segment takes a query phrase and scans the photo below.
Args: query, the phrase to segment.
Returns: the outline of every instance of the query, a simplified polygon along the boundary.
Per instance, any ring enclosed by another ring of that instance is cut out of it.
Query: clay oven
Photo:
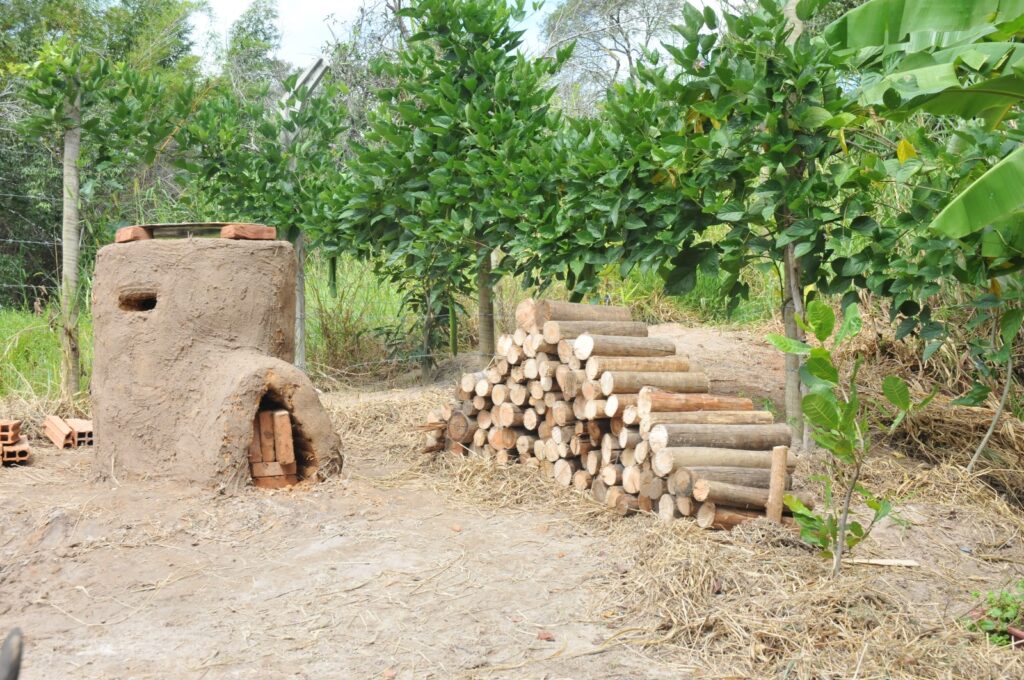
[[[309,378],[293,366],[295,307],[295,254],[289,242],[273,240],[231,240],[224,238],[150,239],[107,245],[97,255],[93,294],[94,354],[92,389],[98,472],[105,475],[175,479],[236,489],[250,483],[250,449],[254,439],[254,421],[260,412],[286,412],[292,432],[297,479],[321,478],[341,469],[340,442]]]

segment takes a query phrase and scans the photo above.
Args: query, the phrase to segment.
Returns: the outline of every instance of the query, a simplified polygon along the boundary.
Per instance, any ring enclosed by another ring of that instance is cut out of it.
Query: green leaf
[[[1024,309],[1017,308],[1006,311],[1003,315],[1000,321],[1000,330],[1003,343],[1008,346],[1012,346],[1016,337],[1020,330],[1024,321]]]
[[[786,353],[791,354],[805,355],[810,353],[811,347],[805,343],[798,340],[793,339],[777,334],[768,334],[765,339],[778,349]]]
[[[882,387],[883,393],[887,400],[902,411],[909,411],[911,407],[911,400],[909,388],[906,382],[897,376],[890,375],[883,380]]]
[[[929,228],[947,237],[961,238],[981,230],[990,224],[1004,220],[1024,207],[1024,191],[1019,190],[1024,184],[1024,147],[1020,147],[990,169],[951,201],[946,206],[932,222]]]
[[[802,21],[807,21],[811,19],[825,1],[826,0],[798,0],[795,11],[797,17]]]
[[[839,330],[835,338],[835,345],[838,346],[847,339],[857,336],[862,329],[862,324],[858,304],[851,304],[843,311],[843,320]]]
[[[804,396],[802,403],[802,411],[806,418],[816,427],[827,430],[836,430],[840,423],[839,411],[833,395],[827,393],[815,392]]]
[[[830,307],[819,300],[811,300],[807,307],[806,318],[808,323],[814,330],[815,337],[822,343],[830,337],[835,327],[836,318],[834,313]]]

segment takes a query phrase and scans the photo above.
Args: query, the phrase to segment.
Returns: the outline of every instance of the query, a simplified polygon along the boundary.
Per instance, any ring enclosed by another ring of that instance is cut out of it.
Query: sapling
[[[805,357],[799,376],[806,390],[800,406],[815,443],[830,453],[826,460],[827,475],[816,478],[823,483],[823,505],[820,513],[811,511],[793,495],[785,496],[784,501],[800,527],[802,539],[821,550],[821,555],[833,559],[833,577],[839,574],[844,553],[866,538],[881,519],[892,514],[892,502],[874,494],[860,483],[862,468],[871,449],[870,429],[865,409],[859,395],[857,381],[861,358],[856,359],[848,380],[842,382],[832,354],[846,341],[856,336],[862,327],[856,304],[846,307],[841,326],[836,330],[836,316],[830,307],[817,299],[809,303],[804,318],[797,321],[809,337],[817,340],[817,346],[772,333],[767,340],[784,352]],[[909,388],[903,380],[890,375],[883,382],[883,394],[895,410],[890,428],[895,428],[911,411],[923,408],[931,397],[917,404],[912,404]],[[867,526],[849,517],[853,496],[860,496],[873,514]]]

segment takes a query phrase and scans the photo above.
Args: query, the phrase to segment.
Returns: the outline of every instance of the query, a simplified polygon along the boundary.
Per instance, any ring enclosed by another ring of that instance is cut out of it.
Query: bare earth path
[[[36,457],[32,467],[0,470],[0,632],[18,624],[27,633],[24,679],[201,677],[254,678],[435,678],[493,676],[516,678],[635,678],[724,677],[730,668],[641,649],[639,645],[601,646],[617,630],[630,624],[615,612],[594,611],[611,576],[626,592],[643,590],[642,571],[597,532],[586,531],[554,502],[543,508],[480,504],[438,490],[435,477],[418,466],[409,429],[443,393],[430,389],[360,394],[331,394],[325,399],[347,444],[346,475],[306,490],[263,492],[252,489],[237,496],[154,481],[94,483],[89,453],[59,452],[34,440]],[[868,573],[855,583],[897,599],[914,595],[913,619],[947,616],[962,608],[966,589],[1004,584],[1020,576],[1023,553],[1018,535],[998,522],[964,531],[959,520],[921,501],[911,513],[928,526],[912,532],[886,526],[874,548],[882,556],[914,556],[951,570],[938,579],[932,571]],[[781,360],[749,334],[665,327],[657,331],[684,340],[720,391],[776,399],[778,390],[757,387],[782,385]],[[756,613],[774,589],[789,589],[797,600],[805,582],[820,583],[821,561],[786,541],[774,547],[776,559],[808,566],[814,574],[780,571],[749,579],[750,593],[720,571],[703,601]],[[872,651],[866,662],[909,678],[918,674],[900,659]],[[722,635],[711,614],[691,629],[708,646]],[[730,537],[701,533],[702,551],[730,550]],[[860,603],[866,595],[822,603],[831,616],[850,617],[843,602]],[[991,543],[999,559],[983,562],[963,550]],[[760,654],[772,638],[754,632],[749,655]],[[657,526],[647,518],[631,518],[640,537]],[[686,562],[698,585],[709,568]],[[759,552],[758,543],[739,545],[737,556]],[[850,658],[867,653],[853,640]],[[816,677],[798,665],[794,677]],[[847,644],[825,629],[838,647]]]

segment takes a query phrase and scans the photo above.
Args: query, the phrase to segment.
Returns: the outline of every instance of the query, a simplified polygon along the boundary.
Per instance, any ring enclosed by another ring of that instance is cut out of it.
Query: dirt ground
[[[688,521],[664,528],[652,517],[612,518],[590,503],[518,468],[495,470],[483,462],[430,464],[418,452],[412,426],[449,391],[437,388],[327,394],[324,398],[345,444],[345,475],[308,489],[221,495],[215,489],[174,485],[158,480],[99,483],[92,480],[90,452],[58,451],[34,440],[34,465],[0,470],[0,632],[19,625],[27,634],[23,678],[259,677],[394,678],[502,677],[521,678],[840,677],[1021,677],[1017,653],[996,650],[961,630],[955,621],[971,608],[970,590],[1004,587],[1023,576],[1024,554],[1016,511],[945,470],[924,468],[896,457],[872,468],[869,481],[898,493],[909,528],[887,522],[855,556],[917,558],[919,568],[899,569],[851,565],[838,583],[827,579],[827,564],[781,530],[760,525],[727,534],[697,531]],[[781,401],[782,360],[754,334],[663,326],[656,332],[678,338],[711,376],[715,391]]]

